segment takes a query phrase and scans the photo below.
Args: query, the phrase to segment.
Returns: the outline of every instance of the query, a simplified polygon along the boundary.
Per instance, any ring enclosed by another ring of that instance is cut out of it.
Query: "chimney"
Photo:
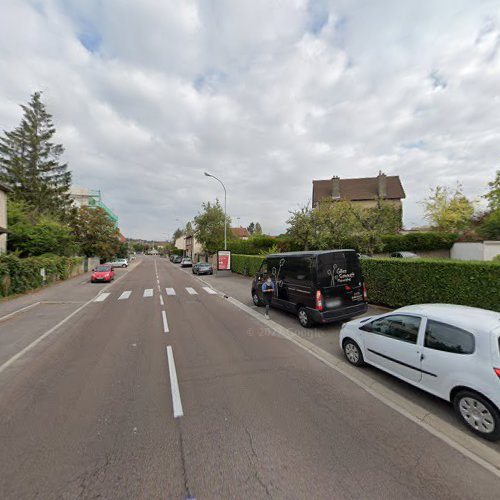
[[[335,200],[340,200],[341,197],[340,192],[340,178],[337,176],[333,176],[332,179],[332,199]]]
[[[378,180],[378,197],[384,199],[387,197],[387,176],[383,173],[380,170],[377,178]]]

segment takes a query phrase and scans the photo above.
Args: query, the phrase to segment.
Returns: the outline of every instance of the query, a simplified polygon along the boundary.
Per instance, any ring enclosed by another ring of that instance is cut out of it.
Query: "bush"
[[[371,303],[380,304],[395,308],[407,305],[422,303],[448,303],[464,305],[500,311],[500,264],[492,262],[454,261],[423,259],[408,260],[400,259],[362,259],[361,262],[368,294],[368,298]]]
[[[0,296],[5,296],[15,294],[23,293],[40,287],[47,283],[66,279],[71,276],[76,268],[81,262],[81,258],[73,258],[47,255],[39,257],[20,258],[13,255],[0,255]],[[45,282],[40,272],[44,268],[46,277]]]
[[[413,233],[401,235],[400,234],[390,235],[382,235],[382,241],[384,245],[383,251],[389,253],[399,251],[426,251],[444,249],[450,249],[455,241],[458,239],[458,235],[449,233],[439,233],[431,232],[429,233]]]
[[[264,259],[264,256],[246,255],[240,255],[232,254],[232,271],[240,274],[244,274],[245,267],[249,276],[253,276],[259,269]]]

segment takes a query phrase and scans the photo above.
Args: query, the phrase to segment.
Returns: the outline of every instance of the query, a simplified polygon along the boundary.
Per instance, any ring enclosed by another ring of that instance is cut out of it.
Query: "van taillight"
[[[363,297],[366,302],[367,300],[367,293],[366,286],[363,286]]]
[[[494,371],[496,375],[500,378],[500,368],[494,368]]]
[[[323,311],[323,299],[322,294],[320,290],[317,290],[316,293],[316,305],[315,309],[319,311]]]

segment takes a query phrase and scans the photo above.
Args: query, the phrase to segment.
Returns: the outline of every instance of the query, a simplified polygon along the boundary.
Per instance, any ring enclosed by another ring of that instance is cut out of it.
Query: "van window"
[[[259,270],[259,272],[263,274],[267,274],[267,263],[268,262],[264,261],[261,266]]]
[[[472,354],[475,349],[475,337],[470,333],[454,326],[432,320],[428,320],[426,330],[424,346],[428,348],[448,352],[462,354]]]
[[[295,257],[287,259],[285,267],[286,271],[286,279],[289,281],[299,283],[312,282],[312,271],[311,267],[312,259],[309,257]]]
[[[318,255],[318,279],[320,287],[325,287],[342,286],[346,285],[355,286],[359,285],[362,281],[361,269],[357,255],[353,250],[348,252],[334,252]]]
[[[414,316],[400,315],[389,315],[375,320],[362,326],[361,329],[372,333],[394,338],[400,340],[411,343],[416,344],[421,320],[420,318]]]

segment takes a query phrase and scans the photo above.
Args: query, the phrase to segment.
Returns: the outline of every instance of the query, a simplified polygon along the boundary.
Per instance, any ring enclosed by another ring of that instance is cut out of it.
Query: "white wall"
[[[455,242],[451,250],[451,258],[459,260],[482,260],[488,261],[492,260],[494,256],[500,254],[500,241],[486,241],[484,242]]]

